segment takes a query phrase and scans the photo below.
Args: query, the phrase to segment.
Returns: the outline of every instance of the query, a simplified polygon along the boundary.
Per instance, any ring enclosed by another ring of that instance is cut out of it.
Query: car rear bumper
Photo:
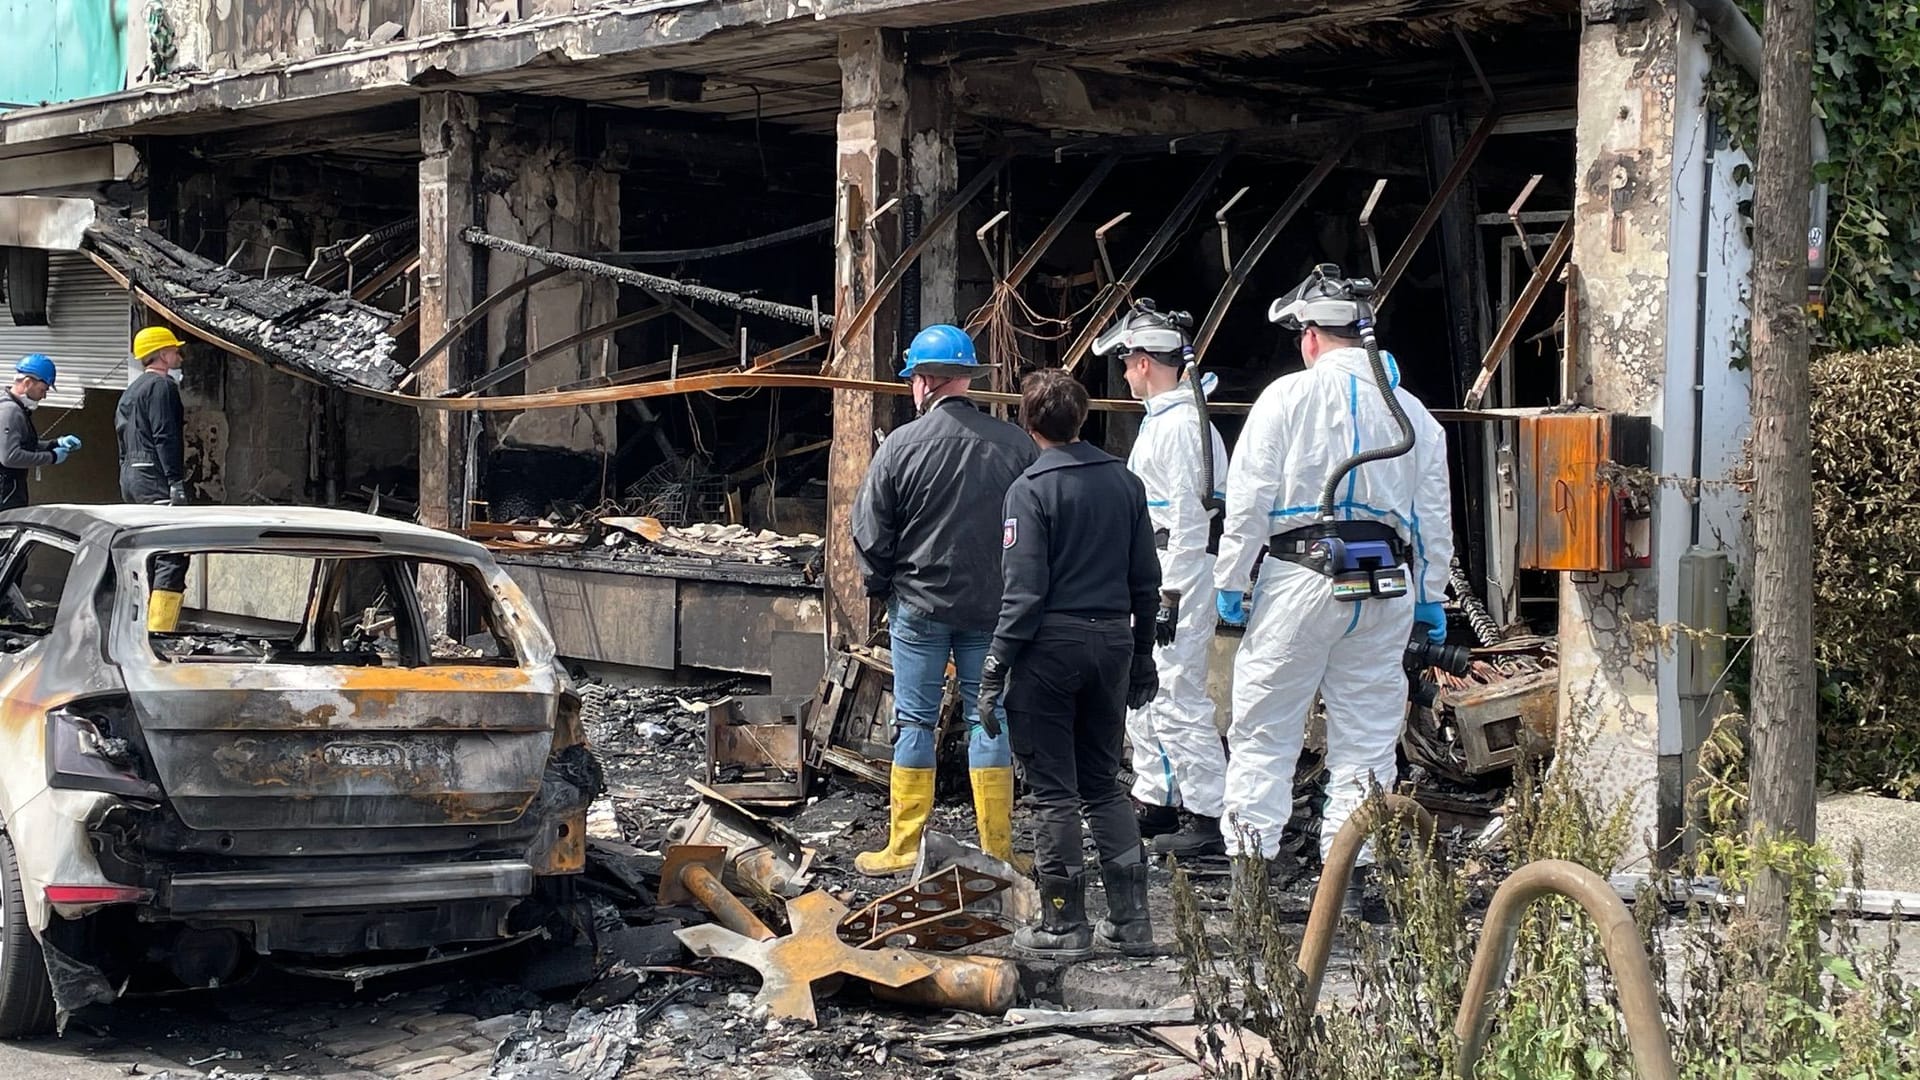
[[[533,890],[534,870],[525,860],[500,861],[352,870],[262,873],[252,871],[174,874],[160,892],[158,906],[170,916],[241,914],[267,912],[369,910],[436,903],[527,897]]]

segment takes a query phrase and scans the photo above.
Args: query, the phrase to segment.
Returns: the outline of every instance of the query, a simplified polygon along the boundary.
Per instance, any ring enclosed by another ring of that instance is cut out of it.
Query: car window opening
[[[280,664],[401,668],[428,665],[514,665],[517,661],[484,586],[465,568],[400,556],[361,554],[291,554],[256,550],[157,552],[147,558],[149,640],[157,655],[175,662],[250,662]],[[429,634],[419,598],[423,589],[444,590],[452,583],[449,618],[459,635]]]

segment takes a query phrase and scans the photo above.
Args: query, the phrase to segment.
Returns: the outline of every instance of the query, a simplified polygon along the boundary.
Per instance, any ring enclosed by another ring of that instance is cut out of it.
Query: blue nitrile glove
[[[80,449],[82,446],[82,440],[76,435],[69,434],[61,437],[56,441],[56,445],[64,448],[70,452]]]
[[[1217,590],[1216,607],[1219,620],[1227,626],[1244,627],[1247,621],[1243,595],[1239,590]]]
[[[1418,625],[1424,624],[1429,628],[1427,636],[1429,641],[1436,644],[1444,644],[1447,638],[1447,622],[1443,606],[1438,600],[1416,603],[1414,623]]]
[[[57,444],[51,450],[55,458],[55,465],[63,464],[70,452],[69,448],[63,445]]]

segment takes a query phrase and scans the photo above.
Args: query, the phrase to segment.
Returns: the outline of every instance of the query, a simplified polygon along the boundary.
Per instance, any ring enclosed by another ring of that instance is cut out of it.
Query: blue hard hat
[[[16,374],[29,376],[47,384],[50,388],[54,387],[57,373],[55,363],[45,354],[34,353],[23,357],[14,365]]]
[[[899,375],[903,379],[919,374],[953,377],[984,377],[990,370],[989,366],[979,364],[971,338],[961,328],[947,324],[934,324],[923,329],[915,336],[906,352],[906,363]]]

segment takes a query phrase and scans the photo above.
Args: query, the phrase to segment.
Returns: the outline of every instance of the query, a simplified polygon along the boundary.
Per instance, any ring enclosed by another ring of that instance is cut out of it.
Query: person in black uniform
[[[1003,689],[1011,746],[1022,764],[1040,823],[1035,864],[1042,898],[1042,922],[1016,932],[1015,947],[1032,956],[1070,960],[1088,955],[1094,940],[1136,956],[1154,948],[1146,895],[1147,868],[1137,821],[1120,778],[1126,712],[1151,700],[1159,688],[1152,649],[1161,578],[1143,485],[1121,461],[1078,439],[1089,408],[1088,394],[1069,373],[1045,369],[1027,376],[1022,385],[1022,422],[1042,453],[1007,492],[1003,528],[1003,594],[1000,617],[982,676],[978,708],[983,726],[990,726]],[[1086,921],[1081,814],[1085,814],[1098,851],[1109,911],[1095,934]]]
[[[183,342],[164,326],[143,328],[134,338],[133,353],[144,369],[123,394],[114,417],[120,457],[120,490],[125,503],[183,505],[189,500],[185,480],[183,441],[183,407],[178,384]],[[152,558],[148,619],[148,631],[171,632],[176,628],[184,595],[189,558],[184,555],[161,553]]]

